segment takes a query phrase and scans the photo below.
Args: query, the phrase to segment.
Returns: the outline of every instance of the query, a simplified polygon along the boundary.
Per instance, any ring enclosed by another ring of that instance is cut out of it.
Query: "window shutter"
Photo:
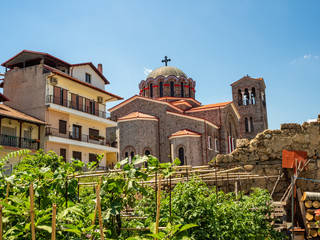
[[[63,106],[67,107],[68,94],[68,90],[64,89],[63,90]]]
[[[99,103],[98,102],[94,102],[95,111],[95,115],[98,116],[99,116]]]
[[[72,109],[77,109],[77,95],[72,93],[71,94],[71,105]]]
[[[60,104],[61,88],[59,87],[54,86],[54,90],[53,93],[54,91],[53,99],[53,103],[58,104]]]
[[[66,133],[67,129],[66,131],[67,122],[63,120],[59,120],[59,133],[67,134]]]

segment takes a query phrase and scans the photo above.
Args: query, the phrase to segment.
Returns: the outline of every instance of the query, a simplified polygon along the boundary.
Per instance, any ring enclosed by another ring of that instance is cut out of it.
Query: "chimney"
[[[103,69],[102,64],[98,64],[98,69],[101,74],[103,74]]]

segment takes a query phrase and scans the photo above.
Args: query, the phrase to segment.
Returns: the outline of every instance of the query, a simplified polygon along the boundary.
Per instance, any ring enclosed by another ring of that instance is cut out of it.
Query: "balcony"
[[[0,145],[4,146],[17,147],[17,148],[30,149],[36,150],[39,149],[39,145],[40,143],[38,139],[31,139],[14,136],[7,135],[3,134],[0,134]]]
[[[52,95],[47,95],[46,98],[46,103],[53,103],[62,106],[72,109],[82,112],[86,113],[103,118],[108,119],[110,118],[110,114],[107,112],[98,110],[102,105],[104,109],[106,105],[100,104],[98,102],[94,102],[93,104],[92,100],[89,105],[91,106],[87,106],[84,104],[79,102],[67,100],[68,99],[61,99],[60,97],[56,97]],[[95,106],[99,105],[98,106],[98,107]]]
[[[77,132],[66,131],[66,133],[62,133],[58,131],[60,130],[55,128],[50,127],[46,127],[45,132],[46,136],[52,136],[64,138],[73,140],[78,141],[90,143],[104,146],[117,148],[117,142],[115,141],[106,140],[102,137],[98,136],[93,136],[82,134],[80,134]]]

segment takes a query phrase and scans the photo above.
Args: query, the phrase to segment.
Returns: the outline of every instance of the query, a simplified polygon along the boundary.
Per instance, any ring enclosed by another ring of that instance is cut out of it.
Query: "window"
[[[251,93],[251,103],[254,104],[256,103],[255,97],[256,93],[255,95],[255,89],[253,86]]]
[[[212,149],[212,147],[211,136],[208,136],[208,149]]]
[[[181,161],[181,165],[182,165],[186,164],[184,162],[185,158],[184,153],[184,148],[182,147],[180,147],[178,151],[179,155],[179,160]]]
[[[85,80],[86,82],[91,84],[91,75],[87,73],[85,73]]]
[[[99,135],[99,130],[89,128],[89,137],[90,139],[99,140],[99,137],[98,139]]]
[[[238,106],[242,106],[243,104],[243,102],[242,93],[240,89],[238,91]]]
[[[249,131],[252,132],[253,132],[253,117],[250,117],[250,126]]]
[[[182,81],[181,84],[181,97],[184,97],[184,85]]]
[[[128,158],[128,152],[125,152],[125,158]]]
[[[245,118],[245,132],[249,132],[249,127],[248,120],[249,119]]]
[[[67,129],[66,131],[67,127],[67,121],[61,120],[59,120],[59,133],[66,134],[67,133]]]
[[[170,91],[171,95],[170,93],[171,97],[174,97],[174,83],[172,80],[170,83]]]
[[[96,162],[96,165],[100,164],[99,163],[97,159],[97,158],[96,154],[90,153],[89,154],[89,162]]]
[[[150,151],[149,150],[145,150],[145,151],[144,155],[149,156],[150,155]]]
[[[243,105],[249,105],[249,98],[250,98],[248,89],[245,89],[243,103]]]
[[[73,151],[73,158],[76,160],[80,160],[80,162],[82,158],[81,157],[82,153],[77,151]]]
[[[60,155],[63,159],[66,163],[66,149],[62,148],[60,148]]]
[[[214,141],[215,139],[215,151],[218,152],[219,152],[218,147],[218,140],[216,136],[215,137]]]
[[[160,97],[163,97],[163,82],[160,82]]]
[[[150,88],[149,86],[150,92],[150,96],[152,99],[153,95],[153,84],[150,84]]]
[[[81,126],[77,125],[73,125],[73,130],[72,137],[73,139],[81,141]]]
[[[135,154],[134,153],[132,150],[130,155],[131,157],[131,161],[133,159]]]
[[[189,99],[191,96],[191,84],[189,82]]]

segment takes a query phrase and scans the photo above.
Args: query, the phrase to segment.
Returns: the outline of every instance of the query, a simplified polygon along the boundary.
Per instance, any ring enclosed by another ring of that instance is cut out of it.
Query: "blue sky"
[[[231,100],[231,89],[230,84],[247,74],[252,77],[264,77],[267,88],[266,92],[269,124],[269,128],[274,129],[280,128],[280,124],[286,122],[296,122],[301,123],[307,120],[316,118],[320,111],[320,38],[320,1],[313,0],[305,1],[288,0],[266,1],[248,0],[200,1],[174,0],[90,0],[46,1],[18,0],[2,1],[0,18],[2,25],[0,44],[0,62],[3,62],[23,49],[47,52],[68,62],[75,63],[91,61],[95,64],[102,63],[105,75],[111,84],[106,86],[106,90],[126,98],[139,93],[138,83],[145,78],[145,69],[154,69],[162,65],[161,60],[166,55],[173,60],[168,65],[178,67],[196,81],[196,98],[203,104],[207,104]],[[0,72],[4,72],[4,68],[0,68]],[[108,108],[114,105],[109,103]]]

